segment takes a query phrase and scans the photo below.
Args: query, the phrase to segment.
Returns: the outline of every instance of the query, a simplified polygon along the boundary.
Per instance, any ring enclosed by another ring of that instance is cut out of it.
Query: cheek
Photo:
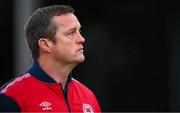
[[[65,57],[66,55],[68,58],[68,55],[72,55],[76,53],[76,49],[75,45],[72,40],[67,40],[69,41],[65,40],[61,40],[61,43],[59,40],[59,42],[56,46],[56,52],[57,52],[61,55]]]
[[[64,45],[62,49],[63,50],[70,53],[74,53],[76,48],[75,49],[75,45],[72,43],[68,43],[64,44]]]
[[[72,46],[63,46],[63,47],[59,49],[59,53],[60,52],[65,55],[71,55],[76,53],[74,52],[76,52],[74,47]]]

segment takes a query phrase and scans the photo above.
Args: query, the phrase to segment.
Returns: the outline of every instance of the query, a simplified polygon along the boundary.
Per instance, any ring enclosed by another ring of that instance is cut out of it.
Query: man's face
[[[59,16],[54,16],[52,20],[55,24],[57,26],[57,30],[55,35],[56,41],[53,45],[52,52],[52,56],[53,56],[55,60],[65,63],[73,63],[77,64],[83,62],[85,58],[83,52],[83,44],[85,40],[81,35],[80,32],[80,28],[81,26],[78,20],[75,15],[71,13],[67,13]]]

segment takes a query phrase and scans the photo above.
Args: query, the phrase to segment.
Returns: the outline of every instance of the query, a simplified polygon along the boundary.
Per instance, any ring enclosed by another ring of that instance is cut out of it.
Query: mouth
[[[81,47],[77,50],[82,53],[84,52],[84,51],[83,47]]]

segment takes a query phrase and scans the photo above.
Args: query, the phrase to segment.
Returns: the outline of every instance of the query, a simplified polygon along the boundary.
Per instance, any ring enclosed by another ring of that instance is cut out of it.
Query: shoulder
[[[21,75],[14,78],[5,84],[0,88],[0,93],[16,92],[18,92],[18,90],[21,90],[25,85],[26,83],[27,85],[27,80],[29,79],[26,79],[30,77],[30,74],[28,73]]]
[[[77,80],[73,78],[72,79],[72,83],[74,84],[78,87],[84,88],[86,90],[91,90],[89,88],[82,83]]]
[[[92,89],[90,89],[82,83],[77,80],[73,78],[72,77],[72,82],[76,90],[77,90],[81,92],[83,92],[90,96],[90,95],[93,96],[94,96],[94,93],[90,90]]]
[[[94,93],[86,86],[80,82],[73,78],[72,79],[72,85],[74,90],[76,90],[76,95],[79,95],[77,96],[82,98],[80,99],[86,99],[82,102],[87,103],[90,103],[86,105],[87,104],[83,104],[86,106],[83,107],[87,107],[88,107],[88,109],[90,104],[91,106],[92,105],[95,111],[100,112],[101,112],[101,110],[98,102]]]
[[[25,73],[25,74],[18,76],[14,78],[2,86],[1,85],[0,92],[0,111],[7,111],[5,112],[14,111],[19,111],[19,107],[18,106],[19,104],[17,100],[18,100],[20,99],[16,99],[20,97],[21,94],[21,98],[23,97],[23,93],[26,92],[27,92],[28,89],[26,87],[29,83],[31,80],[29,79],[31,75],[29,73]]]
[[[18,106],[14,100],[8,96],[4,94],[0,94],[0,112],[13,112],[11,111],[15,112],[19,112],[20,110]]]

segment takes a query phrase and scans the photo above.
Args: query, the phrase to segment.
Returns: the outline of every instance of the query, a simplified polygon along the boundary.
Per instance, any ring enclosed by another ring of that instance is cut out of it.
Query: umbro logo
[[[43,102],[39,104],[42,108],[42,110],[51,110],[52,109],[51,104],[50,102],[43,101]]]

